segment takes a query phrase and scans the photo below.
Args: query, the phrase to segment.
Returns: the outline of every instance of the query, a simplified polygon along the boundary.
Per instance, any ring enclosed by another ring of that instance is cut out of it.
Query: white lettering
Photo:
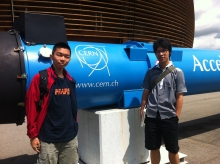
[[[88,51],[89,56],[96,56],[94,55],[98,56],[98,53],[93,51]]]
[[[208,60],[203,60],[203,66],[205,70],[206,71],[210,71],[210,69],[207,69],[206,65],[205,64],[206,61],[208,64]]]
[[[80,50],[79,49],[78,54],[83,56],[85,54],[83,52],[85,51]]]
[[[212,63],[214,63],[214,60],[210,60],[210,66],[213,71],[216,71],[216,69],[214,69]]]
[[[196,56],[193,55],[194,63],[194,67],[193,71],[196,71],[196,67],[199,67],[200,71],[207,71],[207,72],[211,70],[212,71],[218,71],[216,70],[220,71],[220,60],[216,60],[216,61],[212,59],[211,60],[207,60],[207,59],[202,60],[202,65],[200,62],[196,57]]]
[[[220,60],[216,60],[216,65],[218,70],[220,71]]]
[[[98,56],[98,52],[91,51],[87,51],[79,50],[78,53],[79,55],[84,56]]]
[[[196,69],[196,66],[199,66],[200,70],[203,71],[203,68],[201,64],[197,58],[193,55],[194,61],[194,67],[193,71],[197,70]],[[197,63],[196,64],[196,62],[197,62]]]

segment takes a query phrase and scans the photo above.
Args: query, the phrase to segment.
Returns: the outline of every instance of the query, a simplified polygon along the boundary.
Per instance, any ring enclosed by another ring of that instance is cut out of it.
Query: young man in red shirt
[[[77,138],[78,129],[77,116],[77,108],[75,86],[76,82],[68,73],[65,68],[68,64],[71,58],[71,49],[67,43],[60,42],[54,45],[51,56],[50,57],[53,62],[50,68],[47,69],[48,80],[47,87],[48,93],[44,95],[42,103],[39,108],[40,94],[40,74],[36,74],[32,80],[26,95],[25,106],[26,106],[27,124],[27,134],[30,139],[30,143],[32,147],[39,155],[37,160],[38,164],[55,164],[59,163],[72,164],[78,164],[78,154],[77,149],[78,145]]]

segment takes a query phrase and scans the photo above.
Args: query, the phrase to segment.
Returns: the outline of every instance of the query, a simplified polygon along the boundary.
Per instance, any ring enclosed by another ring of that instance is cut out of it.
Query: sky
[[[195,21],[195,34],[193,48],[208,49],[220,49],[220,0],[194,0]]]

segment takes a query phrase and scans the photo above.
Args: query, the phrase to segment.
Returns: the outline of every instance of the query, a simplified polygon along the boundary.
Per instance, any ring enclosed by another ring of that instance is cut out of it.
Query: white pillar
[[[78,113],[79,131],[78,135],[79,149],[79,153],[81,160],[88,164],[139,164],[148,161],[149,151],[145,149],[144,142],[144,128],[140,126],[139,115],[139,108],[134,108],[130,109],[119,109],[97,110],[79,110]]]

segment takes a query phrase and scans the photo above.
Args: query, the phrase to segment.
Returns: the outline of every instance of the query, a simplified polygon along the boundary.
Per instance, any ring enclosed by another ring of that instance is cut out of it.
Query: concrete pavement
[[[186,158],[189,164],[216,164],[220,163],[220,92],[216,92],[212,93],[202,94],[190,96],[185,96],[183,110],[180,119],[179,141],[180,147],[180,152],[188,155]]]
[[[180,130],[179,134],[180,152],[186,154],[187,154],[186,160],[190,164],[216,164],[220,163],[220,97],[220,92],[209,93],[196,95],[186,96],[184,98],[184,104],[182,112],[180,119]],[[28,137],[26,135],[26,123],[20,126],[13,124],[8,124],[0,125],[0,164],[32,164],[36,163],[37,156],[30,146]]]

